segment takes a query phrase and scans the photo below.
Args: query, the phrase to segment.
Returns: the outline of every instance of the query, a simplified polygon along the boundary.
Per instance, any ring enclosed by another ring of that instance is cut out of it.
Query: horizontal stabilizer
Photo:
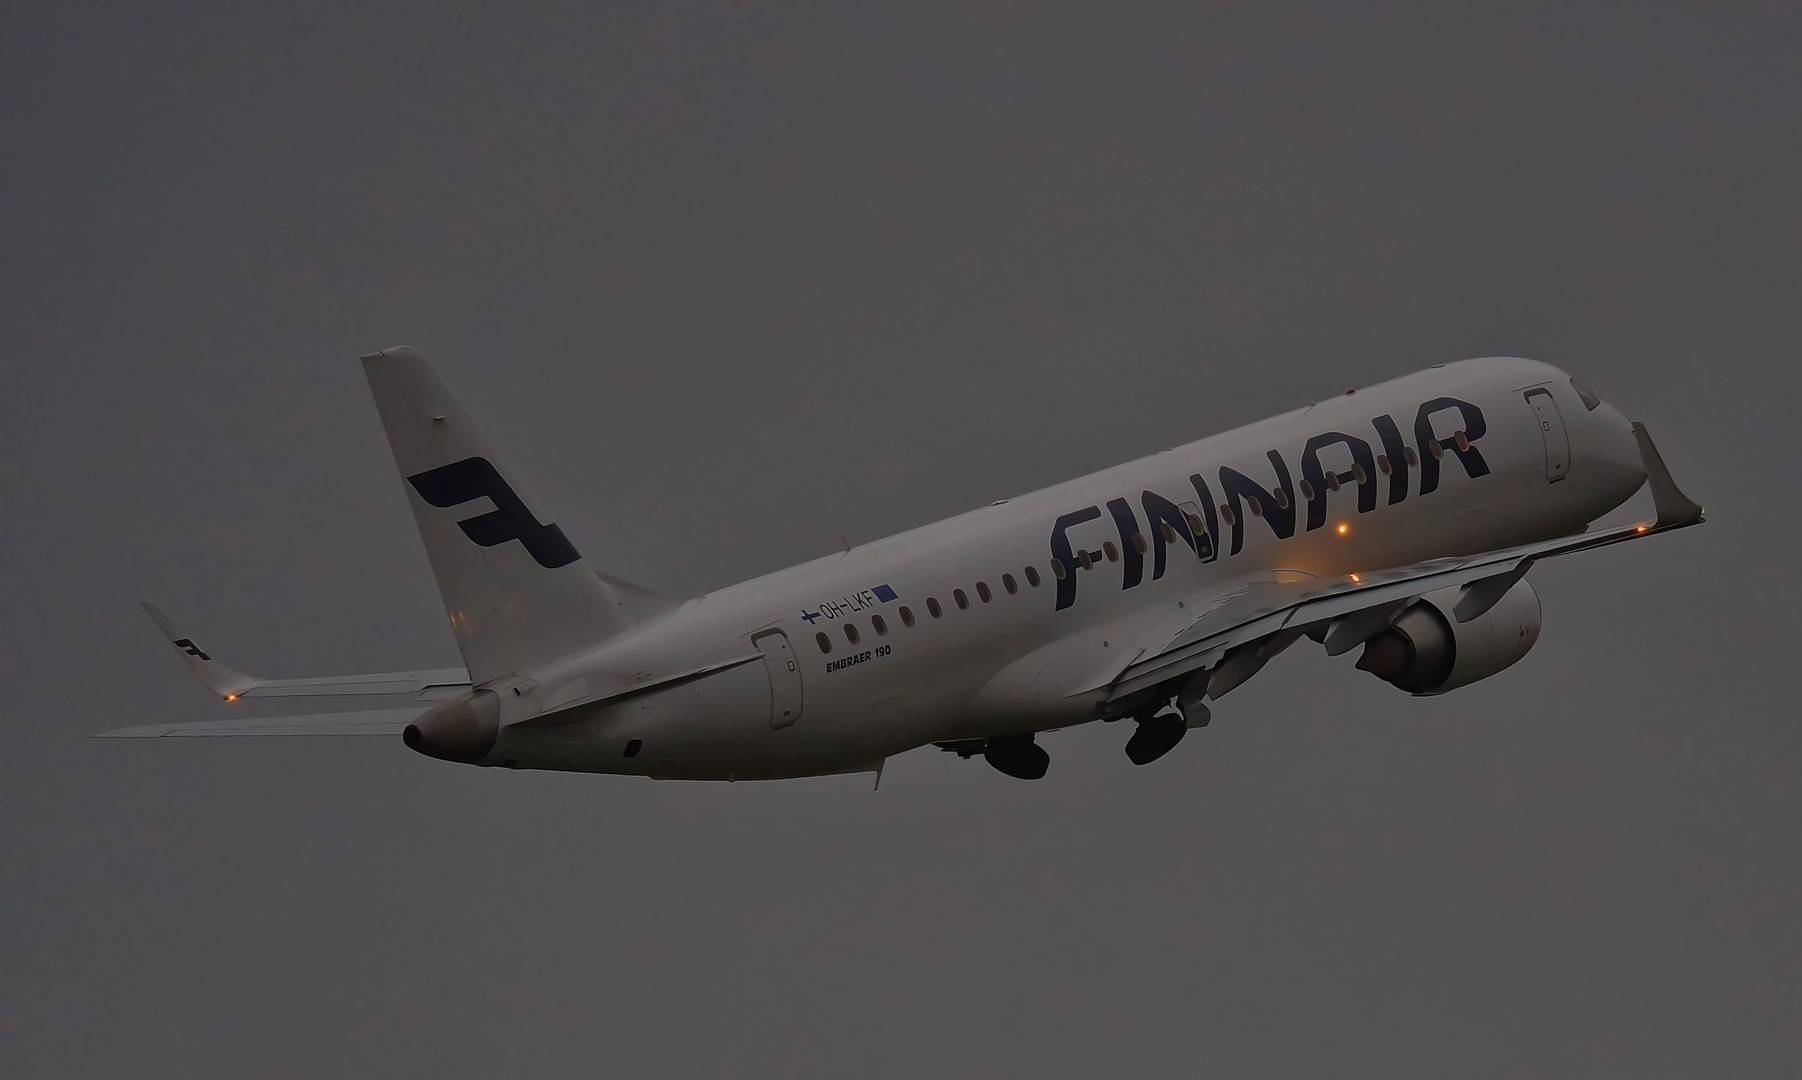
[[[141,605],[204,684],[224,700],[273,698],[342,696],[406,696],[424,700],[438,700],[456,696],[469,688],[469,677],[464,668],[406,671],[294,679],[267,679],[238,672],[215,659],[189,637],[183,634],[159,608],[147,602]]]
[[[259,680],[250,688],[238,694],[239,699],[344,696],[407,696],[427,700],[440,700],[458,696],[470,688],[466,671],[461,668],[418,671],[409,671],[281,680]]]
[[[231,736],[369,736],[400,735],[407,725],[428,710],[424,708],[397,709],[314,715],[268,717],[126,727],[101,733],[93,737],[102,738],[226,737]]]

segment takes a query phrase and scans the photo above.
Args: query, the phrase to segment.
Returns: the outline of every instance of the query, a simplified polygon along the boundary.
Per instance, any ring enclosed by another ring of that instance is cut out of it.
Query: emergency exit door
[[[1525,399],[1532,407],[1539,423],[1544,444],[1545,460],[1545,474],[1548,482],[1556,482],[1567,477],[1570,463],[1570,452],[1568,435],[1555,400],[1547,388],[1539,387],[1525,392]]]
[[[785,634],[779,630],[769,630],[753,638],[753,645],[762,653],[764,666],[769,678],[771,690],[770,726],[778,730],[792,725],[800,718],[803,704],[802,682],[797,659]]]

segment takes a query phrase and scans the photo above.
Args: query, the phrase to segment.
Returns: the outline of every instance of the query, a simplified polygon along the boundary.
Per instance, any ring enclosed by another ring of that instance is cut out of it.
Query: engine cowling
[[[1396,618],[1389,627],[1367,640],[1357,666],[1416,696],[1430,696],[1461,687],[1501,672],[1522,658],[1532,647],[1540,634],[1542,614],[1536,592],[1523,580],[1516,583],[1489,611],[1467,623],[1458,623],[1452,613],[1463,588],[1457,587],[1427,594]]]

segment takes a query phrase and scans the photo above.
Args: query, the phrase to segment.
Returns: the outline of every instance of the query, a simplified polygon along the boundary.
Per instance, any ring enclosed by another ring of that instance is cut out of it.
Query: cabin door
[[[1539,424],[1544,444],[1545,458],[1545,472],[1548,482],[1556,482],[1567,477],[1570,461],[1569,439],[1559,409],[1549,390],[1539,387],[1526,392],[1525,399],[1532,406]]]
[[[771,691],[770,726],[776,729],[787,728],[800,718],[803,702],[802,683],[797,659],[785,634],[779,630],[768,630],[753,638],[753,644],[763,656],[764,666],[769,678]]]

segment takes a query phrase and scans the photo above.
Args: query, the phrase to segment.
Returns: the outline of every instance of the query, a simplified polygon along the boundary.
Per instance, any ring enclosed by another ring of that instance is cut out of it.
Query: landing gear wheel
[[[1187,724],[1182,714],[1171,709],[1152,716],[1139,718],[1137,729],[1125,746],[1125,753],[1133,764],[1143,766],[1163,756],[1176,746],[1187,733]]]
[[[1023,780],[1038,780],[1047,774],[1049,763],[1049,754],[1037,745],[1032,734],[992,738],[988,740],[984,755],[985,759],[992,767],[1006,775]]]

